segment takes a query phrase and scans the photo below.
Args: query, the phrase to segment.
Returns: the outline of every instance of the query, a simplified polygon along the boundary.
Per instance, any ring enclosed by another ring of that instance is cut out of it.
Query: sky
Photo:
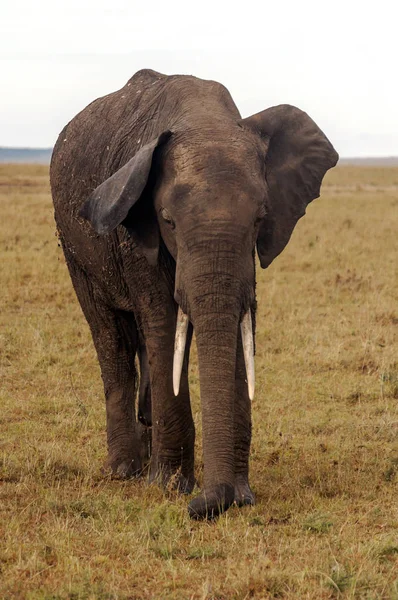
[[[342,157],[398,155],[398,37],[397,33],[398,9],[395,0],[334,0],[330,2],[319,0],[236,1],[232,0],[158,0],[144,1],[66,0],[2,0],[0,28],[0,146],[33,147],[51,147],[65,124],[92,100],[120,88],[140,68],[150,68],[168,74],[189,74],[223,83],[229,90],[243,117],[280,103],[293,104],[306,111],[324,131]]]

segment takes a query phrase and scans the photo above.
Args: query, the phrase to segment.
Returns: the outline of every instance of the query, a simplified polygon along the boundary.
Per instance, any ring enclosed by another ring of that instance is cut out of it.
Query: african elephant
[[[196,334],[202,411],[204,471],[203,491],[188,504],[193,518],[211,518],[234,504],[251,504],[255,501],[248,480],[251,436],[251,399],[254,392],[255,246],[263,269],[284,249],[299,218],[304,215],[307,204],[319,196],[323,176],[339,159],[331,143],[306,113],[290,105],[274,106],[243,120],[227,89],[219,83],[182,75],[168,76],[149,70],[140,70],[120,90],[92,102],[65,127],[58,138],[51,160],[51,185],[57,226],[73,285],[92,334],[102,374],[106,400],[108,464],[114,474],[124,477],[140,473],[142,465],[135,401],[137,379],[135,356],[139,353],[141,377],[138,418],[153,430],[150,478],[190,494],[194,486],[194,429],[189,396],[187,369],[193,328]]]

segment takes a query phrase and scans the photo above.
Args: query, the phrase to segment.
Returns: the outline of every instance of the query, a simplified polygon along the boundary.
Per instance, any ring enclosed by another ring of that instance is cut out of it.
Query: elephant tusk
[[[187,333],[189,320],[187,315],[183,312],[180,306],[178,310],[176,329],[173,365],[173,388],[175,396],[179,395],[180,382],[183,364],[185,351]]]
[[[254,346],[252,324],[251,311],[250,308],[244,315],[240,324],[243,349],[247,378],[249,400],[253,400],[254,395],[255,383],[254,356]]]

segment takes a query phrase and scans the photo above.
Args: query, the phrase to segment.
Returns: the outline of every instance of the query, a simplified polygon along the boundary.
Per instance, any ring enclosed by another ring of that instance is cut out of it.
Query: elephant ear
[[[167,141],[171,135],[171,131],[165,131],[155,139],[141,148],[127,163],[101,184],[93,191],[84,203],[78,215],[89,221],[96,232],[102,236],[113,231],[118,225],[124,224],[152,263],[157,261],[158,234],[153,231],[155,225],[151,221],[150,215],[151,207],[145,206],[140,212],[142,217],[134,218],[129,211],[139,200],[148,182],[155,149]]]
[[[268,109],[242,120],[241,124],[257,133],[268,142],[268,149],[266,157],[265,170],[269,193],[267,215],[261,225],[258,236],[257,245],[261,266],[265,269],[279,255],[288,242],[298,220],[305,214],[307,205],[320,195],[320,187],[326,171],[336,165],[339,157],[332,145],[313,120],[304,112],[294,106],[280,105]]]

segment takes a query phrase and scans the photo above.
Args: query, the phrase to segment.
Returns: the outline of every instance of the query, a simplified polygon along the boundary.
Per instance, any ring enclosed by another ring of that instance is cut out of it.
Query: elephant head
[[[292,106],[283,105],[270,108],[248,118],[212,119],[211,126],[202,121],[182,126],[177,123],[141,148],[129,162],[95,190],[82,208],[81,215],[90,221],[98,233],[104,234],[123,224],[134,233],[150,263],[155,264],[160,236],[176,263],[175,300],[179,307],[176,337],[173,382],[176,395],[178,391],[188,320],[193,323],[197,340],[203,420],[204,493],[191,503],[191,510],[199,513],[218,501],[229,505],[233,500],[234,472],[234,422],[235,376],[237,349],[242,339],[246,365],[249,397],[254,393],[253,335],[251,317],[255,301],[255,268],[254,255],[256,246],[262,268],[266,268],[285,247],[297,222],[305,213],[307,204],[319,196],[321,183],[326,171],[337,163],[338,155],[324,134],[307,114]]]

